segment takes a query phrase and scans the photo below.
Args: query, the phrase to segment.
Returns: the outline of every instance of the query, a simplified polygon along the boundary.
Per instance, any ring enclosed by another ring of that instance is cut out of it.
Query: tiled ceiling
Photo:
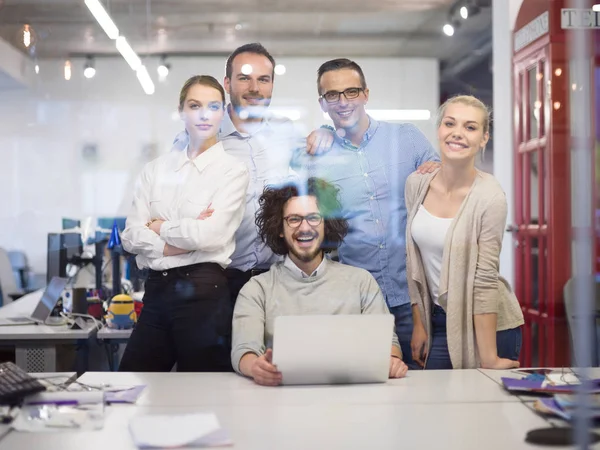
[[[466,21],[451,39],[442,34],[441,29],[453,0],[102,0],[113,20],[139,54],[201,55],[206,54],[226,54],[243,43],[260,41],[276,56],[387,56],[436,57],[442,60],[450,60],[477,50],[478,43],[491,37],[491,11],[486,7],[476,16]],[[22,51],[32,53],[23,46],[23,24],[31,24],[34,40],[33,49],[37,57],[64,57],[87,54],[115,54],[114,42],[109,40],[86,7],[83,0],[0,0],[0,37]]]

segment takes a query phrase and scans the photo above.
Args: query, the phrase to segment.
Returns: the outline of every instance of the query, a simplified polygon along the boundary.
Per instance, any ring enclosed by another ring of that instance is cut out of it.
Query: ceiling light
[[[90,79],[94,77],[96,73],[96,68],[95,70],[93,59],[90,57],[88,57],[85,64],[84,69],[84,77]]]
[[[469,16],[469,10],[467,6],[462,6],[460,9],[460,16],[464,19],[466,20]]]
[[[370,109],[365,112],[376,120],[389,121],[426,121],[431,119],[431,114],[430,110],[407,110],[409,109],[384,110]],[[326,120],[331,120],[329,114],[325,113],[323,115]]]
[[[170,68],[170,63],[169,65],[166,61],[166,56],[162,56],[159,65],[157,69],[158,74],[161,80],[164,80],[168,76]]]
[[[26,48],[28,48],[31,44],[31,33],[30,26],[26,24],[25,26],[24,24],[23,35],[23,43]]]
[[[448,23],[446,23],[443,27],[443,32],[448,36],[453,36],[455,31],[455,30],[454,26]]]
[[[34,69],[36,74],[39,74],[40,70],[40,68],[39,64],[36,63]]]
[[[168,65],[164,64],[162,64],[158,66],[157,70],[159,77],[164,78],[166,78],[167,77],[169,73],[169,69]]]
[[[85,0],[86,5],[96,20],[111,40],[117,39],[119,35],[119,31],[118,29],[100,2],[99,0]]]
[[[286,67],[282,64],[277,64],[274,69],[275,74],[278,75],[284,75],[286,72]]]
[[[237,23],[234,28],[235,28],[236,31],[238,31],[242,30],[243,26],[241,23]]]
[[[132,70],[137,71],[142,64],[141,60],[123,36],[119,36],[116,40],[116,47],[126,61],[128,63]]]
[[[241,69],[242,74],[246,75],[250,75],[251,74],[253,70],[251,65],[249,64],[244,64]]]
[[[285,108],[274,108],[272,112],[277,115],[285,117],[293,121],[299,120],[302,116],[303,114],[302,110],[295,108],[287,108],[283,107]]]
[[[65,80],[69,81],[71,79],[72,73],[71,63],[68,59],[66,62],[65,60],[64,71],[64,76]]]
[[[155,87],[153,82],[145,66],[141,65],[136,71],[137,77],[144,91],[148,95],[152,95],[155,91]]]

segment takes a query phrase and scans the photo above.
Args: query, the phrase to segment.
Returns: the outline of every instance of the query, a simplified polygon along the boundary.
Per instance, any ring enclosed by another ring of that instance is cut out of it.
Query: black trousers
[[[245,272],[240,270],[231,268],[227,268],[225,271],[225,275],[227,279],[230,295],[230,299],[232,307],[234,308],[238,295],[243,286],[249,281],[251,277],[268,271],[268,269],[254,269],[246,271]]]
[[[119,371],[143,372],[159,372],[170,371],[176,362],[178,371],[195,372],[215,372],[232,371],[230,358],[232,310],[227,282],[223,269],[216,263],[202,263],[172,269],[161,272],[151,271],[145,284],[144,307],[135,328],[130,338],[119,367]]]

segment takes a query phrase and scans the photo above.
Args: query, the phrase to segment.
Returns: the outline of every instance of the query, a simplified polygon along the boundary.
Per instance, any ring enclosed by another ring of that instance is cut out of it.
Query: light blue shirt
[[[368,270],[377,281],[389,306],[393,307],[410,303],[406,278],[406,262],[405,236],[407,215],[404,198],[404,190],[407,177],[426,161],[439,160],[437,154],[425,136],[414,125],[378,122],[370,117],[370,125],[360,146],[356,147],[350,142],[337,136],[330,151],[322,155],[310,158],[298,153],[295,163],[301,165],[306,176],[319,176],[339,186],[344,217],[349,221],[349,232],[339,249],[340,262]]]
[[[258,200],[266,185],[275,185],[291,175],[290,162],[295,149],[305,148],[305,141],[289,118],[267,117],[249,133],[240,133],[231,120],[228,107],[219,131],[219,139],[222,143],[226,153],[237,158],[246,164],[250,175],[250,181],[246,196],[246,206],[242,222],[235,236],[236,248],[231,258],[232,262],[229,267],[244,271],[256,268],[269,268],[272,263],[283,259],[273,253],[260,238],[255,223],[255,214],[259,209]],[[177,136],[173,144],[173,150],[182,150],[188,145],[188,134],[184,131]]]

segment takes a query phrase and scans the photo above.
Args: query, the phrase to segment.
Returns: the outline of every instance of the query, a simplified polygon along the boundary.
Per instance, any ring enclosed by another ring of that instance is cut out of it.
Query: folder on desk
[[[195,414],[155,415],[138,416],[131,419],[129,426],[130,432],[135,443],[138,448],[168,448],[191,447],[214,447],[231,446],[233,443],[228,433],[221,427],[215,414],[209,413],[196,413]]]
[[[574,393],[578,388],[579,384],[557,385],[550,384],[545,380],[520,379],[503,377],[501,378],[503,386],[509,391],[514,392],[549,394],[563,394]],[[600,393],[600,379],[591,380],[590,393]]]
[[[535,401],[533,406],[535,410],[543,414],[554,415],[569,421],[573,419],[577,404],[578,399],[576,395],[568,394],[558,394],[551,398],[542,398]],[[600,418],[600,396],[596,394],[590,397],[591,403],[591,418],[596,420]]]

